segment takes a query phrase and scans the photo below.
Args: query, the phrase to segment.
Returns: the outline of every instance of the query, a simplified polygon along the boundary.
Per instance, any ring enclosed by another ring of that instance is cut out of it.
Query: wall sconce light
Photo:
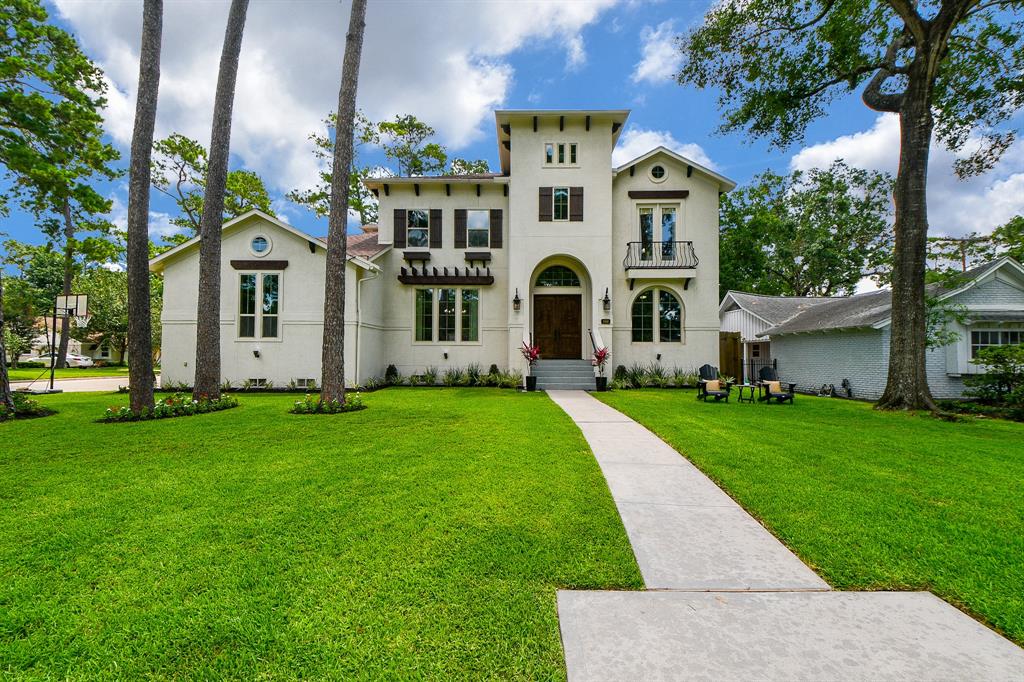
[[[446,361],[448,359],[449,355],[449,353],[447,349],[443,350],[443,357]]]
[[[657,353],[656,356],[656,360],[660,362],[662,357],[662,355],[661,353]]]
[[[513,311],[519,312],[521,308],[521,299],[518,293],[518,288],[516,288],[514,297],[512,301],[513,305]]]
[[[259,359],[261,356],[260,350],[258,348],[253,350],[253,354],[255,358]]]
[[[602,300],[603,306],[603,311],[610,311],[611,305],[611,300],[609,296],[608,288],[606,286],[606,290]]]

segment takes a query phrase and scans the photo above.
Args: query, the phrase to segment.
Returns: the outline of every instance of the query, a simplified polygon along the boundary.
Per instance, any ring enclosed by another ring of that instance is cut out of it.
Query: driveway
[[[128,377],[123,375],[108,377],[92,377],[68,379],[57,379],[54,383],[55,388],[64,392],[110,392],[117,391],[119,387],[128,385]],[[23,389],[39,391],[47,390],[50,381],[46,378],[32,382],[26,381],[11,382],[12,389]],[[157,375],[157,387],[161,377]]]

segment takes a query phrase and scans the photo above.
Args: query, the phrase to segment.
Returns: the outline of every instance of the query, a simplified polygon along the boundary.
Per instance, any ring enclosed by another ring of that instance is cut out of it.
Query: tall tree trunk
[[[9,381],[9,377],[7,367],[7,353],[4,342],[3,290],[2,278],[3,274],[2,269],[0,269],[0,406],[4,406],[9,413],[13,413],[14,408]]]
[[[154,381],[152,357],[152,333],[150,292],[148,216],[151,154],[156,115],[160,74],[160,55],[162,35],[162,0],[144,0],[143,20],[138,91],[130,159],[127,228],[128,332],[130,409],[135,412],[154,407]]]
[[[912,71],[899,115],[901,128],[900,161],[895,186],[895,242],[892,281],[891,331],[887,385],[877,407],[885,409],[937,409],[929,390],[926,373],[926,321],[925,278],[928,224],[926,196],[927,168],[934,121],[930,107],[929,80]]]
[[[221,235],[224,199],[228,170],[233,103],[239,58],[248,4],[248,0],[232,0],[221,57],[214,106],[208,169],[200,227],[200,262],[197,319],[197,338],[193,397],[219,398],[221,382],[220,302],[221,294]]]
[[[74,261],[74,224],[71,214],[70,202],[66,197],[63,202],[62,210],[64,221],[64,236],[65,242],[64,251],[63,274],[62,293],[66,296],[71,295]],[[55,365],[59,368],[64,368],[68,366],[67,359],[70,331],[70,319],[66,313],[62,313],[60,320],[60,336]]]
[[[338,105],[329,218],[328,246],[326,260],[326,274],[322,360],[321,401],[345,401],[345,367],[344,356],[347,241],[347,226],[357,87],[365,22],[366,0],[353,0],[346,40]]]

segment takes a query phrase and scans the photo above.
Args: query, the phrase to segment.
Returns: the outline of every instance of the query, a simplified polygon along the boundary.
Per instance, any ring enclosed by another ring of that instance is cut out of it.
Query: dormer
[[[629,110],[502,110],[495,112],[497,138],[502,175],[510,175],[512,171],[512,157],[511,150],[513,144],[531,144],[530,156],[535,152],[538,166],[546,168],[577,168],[586,163],[600,164],[603,168],[609,164],[609,157],[586,159],[586,153],[592,134],[604,130],[609,134],[608,149],[613,149],[629,114]],[[525,136],[514,135],[512,131],[529,133]]]

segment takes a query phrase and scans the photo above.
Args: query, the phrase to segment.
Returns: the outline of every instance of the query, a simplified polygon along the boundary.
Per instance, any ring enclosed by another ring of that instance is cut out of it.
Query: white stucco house
[[[346,365],[350,385],[381,376],[391,363],[405,375],[421,373],[427,367],[527,368],[518,350],[526,339],[535,342],[541,351],[541,387],[574,384],[595,346],[611,348],[611,365],[654,362],[691,368],[718,359],[718,197],[736,184],[712,170],[661,146],[616,168],[611,165],[612,152],[629,113],[624,110],[515,110],[494,112],[501,172],[459,176],[378,178],[366,183],[379,200],[379,224],[349,238]],[[224,378],[234,382],[267,380],[279,386],[319,378],[326,242],[255,210],[223,225],[222,356]],[[199,241],[195,238],[151,260],[151,269],[165,276],[162,373],[164,382],[191,383],[193,376]]]
[[[798,390],[817,391],[824,385],[834,385],[840,395],[846,394],[842,387],[845,379],[854,398],[880,399],[887,381],[891,319],[891,291],[881,290],[848,297],[825,298],[761,296],[732,290],[721,300],[720,313],[723,336],[732,333],[740,335],[749,360],[752,348],[759,347],[759,362],[745,365],[755,371],[764,364],[774,364],[780,377],[798,384]],[[935,398],[958,398],[964,391],[963,377],[984,371],[970,361],[986,346],[1024,343],[1024,266],[1007,256],[968,270],[950,286],[929,285],[927,294],[962,314],[962,321],[952,320],[946,325],[956,336],[955,342],[927,351],[927,380]]]

